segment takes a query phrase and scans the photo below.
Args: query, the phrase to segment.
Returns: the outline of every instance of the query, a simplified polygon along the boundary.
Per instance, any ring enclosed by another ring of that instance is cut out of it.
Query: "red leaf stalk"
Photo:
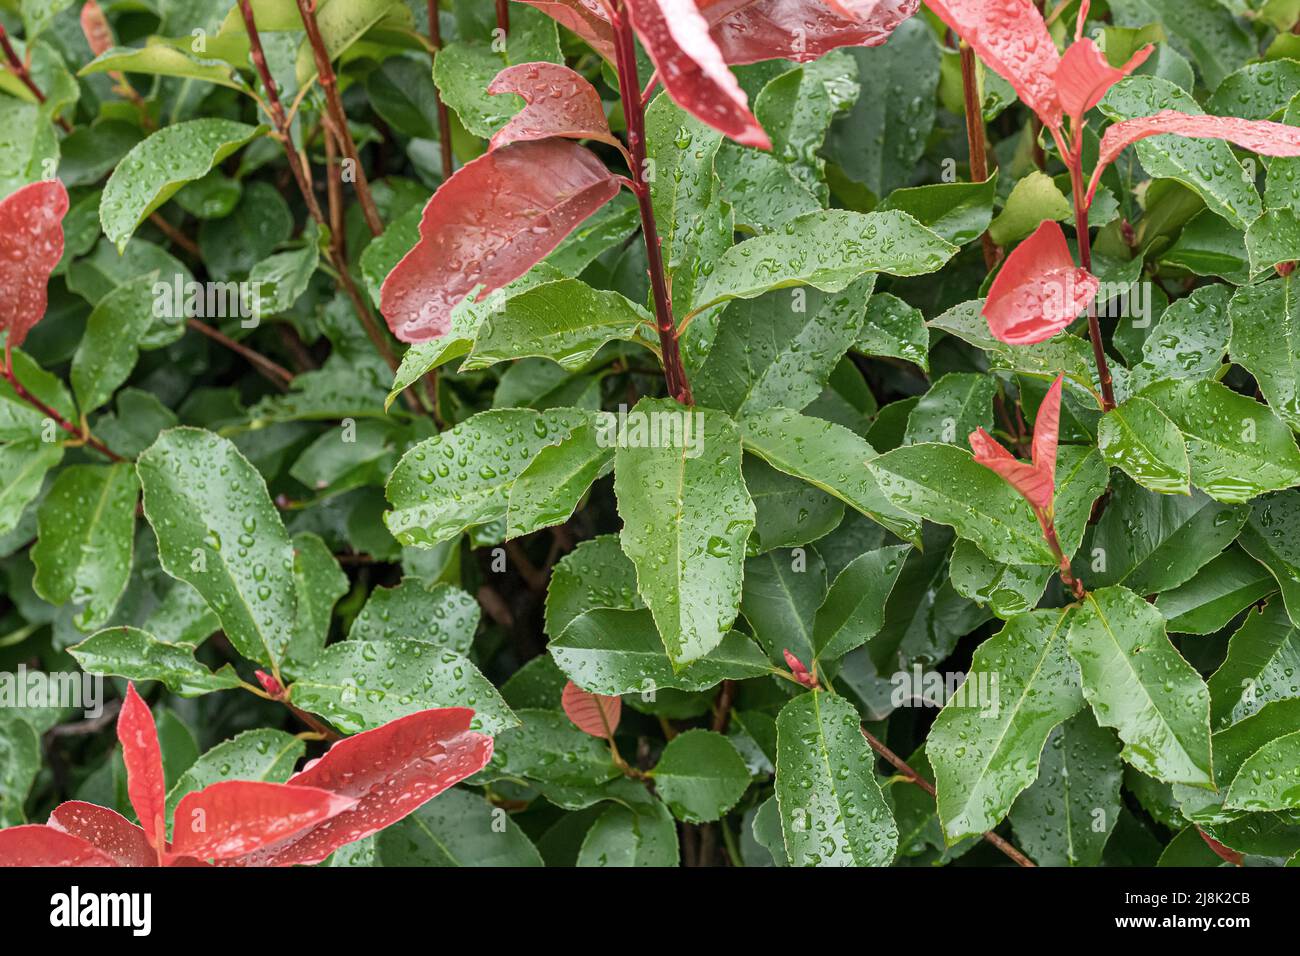
[[[436,87],[434,93],[439,129],[439,142],[443,180],[449,179],[453,172],[453,162],[451,138],[451,129],[448,109]],[[442,47],[438,0],[428,0],[429,36],[435,59]]]

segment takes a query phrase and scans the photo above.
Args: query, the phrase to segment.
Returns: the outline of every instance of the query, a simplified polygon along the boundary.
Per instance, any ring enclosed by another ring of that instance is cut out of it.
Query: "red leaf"
[[[240,856],[293,836],[351,808],[357,802],[353,798],[313,787],[257,781],[230,780],[212,784],[202,790],[185,795],[175,809],[172,851],[181,856],[222,860]]]
[[[976,462],[997,473],[1017,491],[1038,511],[1047,512],[1052,508],[1055,490],[1055,474],[1059,428],[1060,407],[1063,379],[1059,374],[1042,403],[1036,420],[1032,450],[1033,463],[1028,464],[1018,460],[982,428],[971,434],[969,440]]]
[[[1123,121],[1110,126],[1103,136],[1100,153],[1099,168],[1109,165],[1129,146],[1150,136],[1165,134],[1175,134],[1187,137],[1225,140],[1262,155],[1285,157],[1300,157],[1300,128],[1270,121],[1257,121],[1231,117],[1187,114],[1172,110],[1166,110],[1151,116]]]
[[[572,230],[618,192],[618,180],[591,151],[563,139],[512,143],[490,152],[460,168],[430,199],[422,216],[419,241],[387,276],[381,291],[381,310],[394,334],[405,343],[441,337],[449,329],[452,309],[481,284],[486,295],[520,276],[554,249]]]
[[[164,831],[166,792],[162,760],[155,722],[149,709],[135,690],[133,683],[129,683],[126,697],[117,720],[117,735],[122,747],[127,776],[128,796],[151,845],[157,848],[162,841]]]
[[[590,735],[606,739],[611,738],[618,725],[621,715],[621,698],[599,695],[585,691],[569,680],[562,693],[562,706],[566,714],[579,729]]]
[[[613,29],[601,5],[601,0],[519,0],[548,15],[558,23],[574,32],[611,63],[615,60],[614,37]]]
[[[239,861],[240,865],[285,865],[318,863],[338,848],[394,824],[448,788],[483,768],[491,758],[494,743],[490,737],[468,730],[474,711],[464,708],[447,708],[422,711],[340,741],[289,781],[294,786],[306,786],[332,792],[356,801],[356,805],[305,833]]]
[[[991,287],[983,308],[983,313],[995,338],[1007,344],[1020,345],[1032,344],[1046,340],[1069,325],[1087,306],[1099,288],[1099,281],[1087,271],[1074,265],[1062,228],[1055,221],[1046,221],[1011,253]]]
[[[805,62],[817,59],[832,49],[847,46],[878,46],[885,42],[901,22],[912,16],[919,7],[919,0],[758,0],[715,0],[699,4],[701,10],[711,25],[711,34],[728,64],[738,65],[776,58]]]
[[[0,331],[6,331],[8,344],[15,347],[21,345],[29,331],[46,314],[48,277],[63,255],[64,240],[61,221],[69,206],[68,194],[60,180],[47,180],[23,186],[0,201]]]
[[[1077,123],[1083,115],[1097,105],[1109,89],[1144,63],[1154,49],[1151,45],[1142,48],[1121,68],[1112,67],[1092,39],[1081,39],[1071,45],[1062,58],[1056,73],[1057,88],[1064,111]]]
[[[48,821],[49,827],[85,840],[112,858],[120,867],[152,867],[158,864],[157,854],[151,846],[144,830],[112,810],[80,801],[70,801],[61,804],[53,811]]]
[[[102,10],[95,0],[87,0],[81,9],[80,20],[82,31],[93,54],[98,56],[110,49],[114,44],[112,30]]]
[[[492,137],[489,149],[496,149],[511,142],[535,140],[558,136],[574,139],[597,139],[622,148],[621,144],[610,132],[599,95],[593,86],[580,74],[562,65],[546,62],[533,62],[508,67],[499,72],[487,89],[490,94],[514,93],[523,97],[527,105]]]
[[[117,865],[113,857],[80,837],[44,825],[24,825],[0,830],[0,867],[111,867]]]
[[[1056,467],[1063,380],[1063,375],[1058,375],[1039,408],[1034,427],[1034,434],[1031,453],[1034,466],[1054,481]]]
[[[1226,862],[1239,867],[1243,865],[1244,859],[1243,854],[1226,846],[1213,838],[1198,826],[1197,831],[1210,849],[1220,858]]]
[[[816,688],[818,683],[806,666],[788,649],[783,649],[783,657],[791,671],[792,675],[798,683],[810,688]]]
[[[654,65],[667,93],[681,107],[705,123],[739,143],[771,150],[770,140],[748,108],[746,95],[724,61],[723,55],[711,37],[709,25],[693,0],[625,0],[633,25]]]
[[[1062,118],[1062,105],[1057,93],[1055,77],[1060,57],[1039,10],[1032,0],[926,0],[927,4],[940,19],[971,46],[984,63],[1010,83],[1022,101],[1032,109],[1048,127],[1059,128]]]

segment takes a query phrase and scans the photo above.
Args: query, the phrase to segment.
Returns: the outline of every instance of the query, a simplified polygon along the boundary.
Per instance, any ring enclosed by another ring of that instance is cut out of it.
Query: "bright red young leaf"
[[[746,95],[727,66],[720,50],[709,34],[709,25],[693,0],[625,0],[633,25],[654,65],[666,92],[682,108],[713,128],[741,144],[771,150],[770,140],[748,107]]]
[[[899,24],[916,13],[920,0],[740,0],[706,0],[698,5],[711,26],[711,34],[728,64],[739,65],[777,58],[805,62],[817,59],[832,49],[848,46],[879,46],[887,40]]]
[[[1010,83],[1022,101],[1032,109],[1047,127],[1058,128],[1062,120],[1062,107],[1055,80],[1060,57],[1040,12],[1032,0],[925,0],[928,7],[949,27],[972,47],[981,60]]]
[[[621,715],[621,698],[595,694],[584,690],[569,680],[562,693],[562,706],[567,716],[579,729],[592,736],[609,739],[617,728]]]
[[[1102,138],[1099,160],[1094,172],[1086,200],[1091,202],[1104,171],[1129,146],[1151,136],[1173,134],[1191,138],[1226,140],[1238,146],[1263,155],[1279,157],[1300,157],[1300,128],[1270,121],[1259,121],[1230,117],[1188,114],[1166,109],[1154,115],[1122,121],[1109,127]]]
[[[1044,341],[1068,326],[1087,306],[1099,288],[1099,281],[1087,271],[1076,266],[1060,225],[1053,221],[1046,221],[1011,253],[991,287],[982,311],[994,337],[1007,344],[1026,345]]]
[[[110,856],[118,866],[137,867],[157,866],[157,856],[143,829],[129,821],[113,810],[80,801],[69,801],[57,806],[47,822],[48,826],[84,840]]]
[[[1032,451],[1032,465],[1019,461],[982,428],[971,434],[969,440],[976,462],[997,473],[1028,501],[1043,521],[1043,516],[1050,513],[1053,505],[1055,489],[1055,469],[1058,438],[1061,395],[1063,380],[1059,375],[1041,405],[1036,421]]]
[[[112,856],[78,836],[45,825],[23,825],[0,830],[0,867],[111,867],[119,865]]]
[[[23,186],[0,201],[0,331],[7,332],[7,344],[16,347],[21,345],[29,331],[44,315],[47,303],[47,286],[50,274],[63,255],[64,239],[61,222],[69,207],[68,193],[60,180],[47,180]]]
[[[1219,858],[1232,865],[1240,867],[1244,862],[1244,855],[1240,852],[1236,851],[1216,840],[1198,826],[1197,831],[1207,845]]]
[[[619,181],[593,153],[570,141],[553,138],[539,141],[514,143],[494,150],[463,166],[433,194],[422,214],[419,241],[387,276],[381,290],[381,311],[398,340],[418,343],[447,333],[453,308],[480,285],[485,295],[519,277],[553,250],[573,229],[618,193]]]
[[[199,791],[186,794],[177,805],[174,816],[172,852],[201,859],[224,860],[244,855],[298,834],[352,808],[357,803],[354,798],[307,786],[240,780],[216,782]]]
[[[129,683],[126,696],[117,721],[117,735],[122,747],[127,776],[127,788],[130,801],[151,846],[160,851],[165,842],[166,792],[162,759],[156,727],[152,714],[135,689],[133,683]]]
[[[1142,48],[1121,68],[1113,68],[1091,38],[1077,40],[1065,52],[1056,73],[1057,88],[1064,112],[1076,123],[1090,110],[1098,104],[1108,90],[1143,64],[1154,50],[1152,44]]]
[[[614,35],[612,26],[602,7],[601,0],[520,0],[544,13],[579,36],[611,63],[615,60]]]
[[[797,682],[809,688],[817,687],[818,682],[805,665],[788,649],[783,649],[783,656],[793,676]]]
[[[483,768],[491,758],[494,743],[490,737],[469,730],[474,711],[464,708],[447,708],[419,712],[337,742],[327,753],[290,779],[290,786],[331,792],[355,802],[351,808],[297,836],[237,862],[241,865],[287,865],[319,863],[337,848],[370,835],[400,820],[448,788]]]
[[[487,89],[490,94],[514,93],[522,97],[527,105],[491,138],[489,149],[496,149],[512,142],[536,140],[557,136],[573,139],[596,139],[622,148],[622,144],[611,134],[599,95],[585,77],[563,65],[546,62],[531,62],[508,67],[497,74]]]
[[[102,10],[95,0],[87,0],[81,9],[80,20],[82,31],[93,54],[98,56],[110,49],[114,44],[112,30]]]

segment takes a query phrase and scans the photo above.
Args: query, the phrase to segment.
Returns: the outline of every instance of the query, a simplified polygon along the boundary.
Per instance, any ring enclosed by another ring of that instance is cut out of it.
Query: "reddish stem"
[[[65,418],[57,411],[27,390],[25,386],[19,381],[12,367],[12,348],[6,342],[4,367],[0,374],[11,386],[16,396],[38,410],[65,431],[115,462],[128,460],[114,452],[88,432],[84,432]]]
[[[1090,204],[1085,190],[1082,168],[1082,129],[1075,132],[1072,151],[1064,157],[1069,166],[1072,186],[1072,194],[1081,265],[1087,272],[1092,273],[1092,259],[1089,218]],[[1112,378],[1105,352],[1095,302],[1090,301],[1087,311],[1089,333],[1103,397],[1103,410],[1108,411],[1116,407]]]
[[[439,129],[439,141],[443,180],[449,179],[453,172],[453,163],[450,122],[448,109],[436,87],[434,93]],[[435,57],[442,48],[442,42],[440,26],[438,0],[428,0],[429,34]]]
[[[508,34],[510,18],[509,11],[509,0],[496,0],[495,4],[497,25],[503,32]]]
[[[959,44],[961,61],[966,127],[972,180],[977,183],[985,183],[989,177],[986,137],[978,91],[975,53],[963,39]],[[980,237],[987,270],[993,270],[1000,258],[1000,251],[987,231]]]
[[[26,64],[17,54],[4,27],[0,24],[0,47],[3,51],[9,69],[28,89],[39,103],[43,104],[47,101],[45,94],[34,81]],[[62,117],[56,117],[54,121],[66,132],[71,132],[72,128],[69,122]]]
[[[634,33],[625,7],[620,3],[612,8],[619,87],[627,128],[628,149],[632,162],[630,187],[638,202],[656,316],[656,326],[660,341],[668,393],[682,405],[693,405],[693,397],[682,360],[656,223],[650,187],[644,176],[646,154],[645,119],[637,70]]]

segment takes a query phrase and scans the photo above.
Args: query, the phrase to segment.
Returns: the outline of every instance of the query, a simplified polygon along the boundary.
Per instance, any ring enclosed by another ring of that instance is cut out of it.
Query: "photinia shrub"
[[[1060,866],[1300,864],[1300,294],[1300,9],[1277,2],[1025,0],[295,0],[146,5],[62,1],[0,10],[0,110],[6,131],[0,193],[0,864],[23,866]]]

